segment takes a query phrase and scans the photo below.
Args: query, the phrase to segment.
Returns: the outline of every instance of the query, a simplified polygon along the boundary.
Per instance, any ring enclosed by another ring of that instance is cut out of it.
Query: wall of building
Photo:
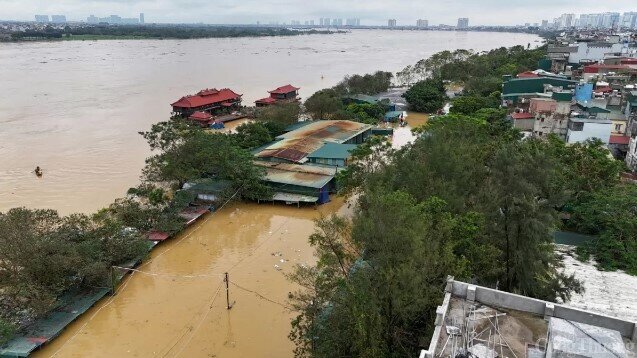
[[[614,53],[622,52],[623,44],[613,44],[610,46],[589,46],[589,43],[583,42],[578,44],[577,52],[571,53],[569,55],[569,63],[578,64],[583,60],[602,61],[607,54]]]
[[[610,138],[611,128],[612,122],[608,121],[598,123],[592,122],[584,122],[583,130],[579,131],[572,130],[569,128],[567,132],[567,143],[574,143],[583,142],[589,139],[596,138],[600,139],[604,144],[608,145]]]

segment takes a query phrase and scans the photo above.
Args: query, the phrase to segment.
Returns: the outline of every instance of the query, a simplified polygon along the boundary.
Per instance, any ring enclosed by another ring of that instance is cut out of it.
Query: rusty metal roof
[[[277,141],[273,143],[255,155],[259,158],[277,158],[299,163],[305,162],[308,155],[321,148],[325,143],[343,143],[366,131],[370,130],[373,126],[351,121],[342,120],[340,121],[316,121],[300,128],[277,137]]]
[[[336,174],[336,168],[321,167],[309,165],[304,165],[255,161],[255,165],[265,168],[266,172],[264,180],[274,183],[291,185],[295,185],[319,189],[322,188],[333,179]]]

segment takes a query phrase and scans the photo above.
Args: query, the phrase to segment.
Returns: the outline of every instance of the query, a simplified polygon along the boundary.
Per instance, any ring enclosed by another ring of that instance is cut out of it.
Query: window
[[[583,131],[584,123],[580,122],[571,122],[569,125],[569,129],[572,131]]]
[[[615,130],[616,132],[620,132],[622,128],[622,124],[616,124],[615,126]]]

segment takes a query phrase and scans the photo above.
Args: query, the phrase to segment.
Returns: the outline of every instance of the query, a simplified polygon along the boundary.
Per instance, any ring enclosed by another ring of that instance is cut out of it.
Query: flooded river
[[[300,208],[294,206],[246,204],[225,207],[220,211],[206,216],[182,234],[158,247],[141,267],[119,286],[117,295],[104,300],[67,328],[62,335],[34,355],[40,357],[292,357],[293,345],[287,338],[293,313],[278,303],[285,305],[288,293],[297,289],[284,276],[297,264],[313,264],[316,260],[306,238],[313,232],[313,219],[336,211],[346,215],[352,210],[338,198],[325,206]],[[221,275],[227,270],[230,276],[230,281],[240,286],[230,285],[230,298],[234,305],[231,310],[226,310],[226,294]],[[243,289],[257,292],[261,296]]]
[[[267,95],[267,90],[289,83],[301,88],[301,96],[306,98],[316,90],[334,85],[345,75],[380,70],[396,71],[438,51],[461,48],[483,50],[504,46],[534,44],[538,37],[526,34],[414,31],[359,30],[347,34],[241,39],[81,41],[0,44],[0,212],[16,206],[57,209],[63,213],[94,211],[106,205],[136,184],[149,149],[137,132],[148,129],[151,124],[168,118],[171,103],[183,95],[208,87],[229,87],[244,95],[244,104]],[[43,168],[44,176],[39,180],[32,172],[37,165]]]

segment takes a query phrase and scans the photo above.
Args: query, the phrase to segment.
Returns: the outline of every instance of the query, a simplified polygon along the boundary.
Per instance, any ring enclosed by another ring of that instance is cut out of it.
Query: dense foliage
[[[111,265],[120,264],[129,260],[142,257],[147,251],[147,242],[140,231],[130,229],[121,222],[110,217],[96,215],[92,217],[80,214],[61,217],[55,210],[31,210],[23,208],[16,208],[0,214],[0,303],[3,307],[0,311],[0,322],[4,320],[18,324],[43,314],[55,306],[59,295],[73,288],[80,289],[96,286],[108,286],[110,282],[109,272]],[[8,324],[4,323],[0,329],[5,332],[9,331]]]
[[[191,125],[180,119],[176,119],[166,122],[161,122],[153,125],[150,131],[141,133],[148,142],[152,150],[160,152],[146,159],[146,165],[143,171],[144,182],[160,184],[169,184],[175,189],[179,189],[188,181],[204,178],[216,179],[220,181],[229,181],[232,185],[232,191],[239,191],[240,197],[251,198],[267,198],[271,191],[260,181],[264,171],[253,164],[253,155],[243,147],[234,136],[220,133],[210,133],[195,125]]]
[[[448,81],[462,84],[466,93],[487,96],[492,93],[501,90],[502,75],[512,75],[529,70],[536,70],[538,61],[546,56],[546,47],[530,50],[521,46],[515,46],[510,48],[500,48],[484,53],[475,53],[467,50],[445,51],[436,54],[413,65],[408,66],[397,74],[398,81],[406,85],[429,78],[441,78]]]
[[[390,87],[393,76],[391,72],[378,71],[372,74],[347,76],[333,88],[336,92],[342,95],[347,94],[358,94],[375,95],[387,91]]]
[[[593,254],[598,264],[602,269],[611,270],[621,269],[637,276],[637,185],[631,184],[624,184],[611,187],[597,191],[573,208],[572,223],[578,231],[598,236],[593,240],[583,247],[579,248],[578,252],[584,260]]]
[[[16,41],[39,39],[85,39],[118,38],[165,39],[186,39],[209,38],[250,37],[285,36],[292,36],[308,34],[329,34],[333,32],[315,30],[301,31],[284,28],[260,27],[214,26],[158,25],[134,25],[120,26],[97,25],[93,26],[86,26],[72,27],[68,26],[63,29],[57,29],[49,26],[41,30],[32,30],[11,33],[11,40]]]
[[[318,231],[311,239],[319,254],[319,264],[312,268],[299,268],[292,278],[307,289],[293,295],[293,302],[301,313],[294,322],[290,337],[297,343],[297,355],[321,357],[342,356],[369,356],[398,357],[414,355],[431,332],[435,308],[440,302],[445,279],[449,275],[480,284],[547,300],[567,300],[573,292],[580,292],[582,286],[572,277],[560,272],[561,263],[553,251],[552,232],[559,224],[557,207],[562,205],[564,199],[559,160],[543,149],[544,144],[535,140],[520,141],[520,136],[503,118],[503,114],[498,109],[485,109],[472,116],[453,115],[432,119],[414,144],[398,151],[384,151],[386,159],[367,161],[361,158],[340,183],[358,186],[360,197],[352,223],[338,217],[318,221]],[[383,142],[378,142],[365,148],[368,158],[382,158]]]
[[[403,96],[409,105],[410,109],[417,112],[428,113],[436,112],[443,107],[447,98],[444,84],[440,78],[436,78],[432,79],[427,79],[417,82],[407,90]]]

